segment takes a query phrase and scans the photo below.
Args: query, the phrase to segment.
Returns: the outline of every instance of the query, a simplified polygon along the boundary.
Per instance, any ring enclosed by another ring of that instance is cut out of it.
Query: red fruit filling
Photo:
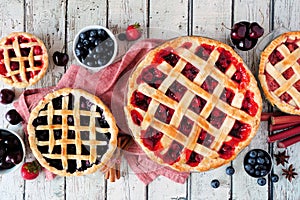
[[[224,88],[224,89],[220,97],[220,99],[228,103],[229,104],[231,104],[233,99],[235,95],[235,93],[233,92],[234,91],[228,88]]]
[[[248,85],[250,81],[250,78],[246,71],[246,70],[242,64],[241,63],[237,63],[239,64],[235,65],[236,69],[236,71],[231,78],[231,79],[239,84],[239,88],[246,88]]]
[[[284,77],[284,78],[288,80],[289,79],[294,75],[294,71],[293,68],[289,67],[291,68],[289,68],[282,73],[282,74]]]
[[[176,65],[180,57],[173,53],[169,53],[169,54],[163,57],[165,61],[173,67]]]
[[[136,125],[140,126],[142,121],[143,121],[143,117],[142,116],[138,111],[134,110],[132,110],[131,113],[131,117],[133,121]]]
[[[181,121],[180,126],[179,124],[178,130],[184,134],[184,135],[188,136],[190,133],[193,127],[194,122],[185,116],[184,116]]]
[[[298,45],[297,45],[295,40],[288,39],[285,43],[284,43],[287,48],[288,48],[290,52],[292,52],[298,48]]]
[[[22,82],[22,78],[21,78],[20,74],[19,74],[15,75],[15,76],[18,82]]]
[[[273,77],[266,72],[265,71],[266,80],[269,90],[273,92],[274,91],[281,86],[279,86],[279,85]]]
[[[251,126],[248,124],[243,123],[237,120],[236,120],[230,132],[229,131],[229,135],[238,139],[240,140],[238,141],[243,141],[247,139],[251,131]]]
[[[293,86],[300,92],[300,80],[298,80]]]
[[[156,89],[157,89],[166,77],[167,76],[153,65],[151,65],[143,69],[141,75],[138,77],[137,82],[139,84],[143,82],[147,83],[150,86]]]
[[[248,90],[247,89],[243,102],[242,101],[242,106],[241,110],[245,111],[247,113],[251,116],[255,116],[258,110],[258,105],[254,100],[254,93]]]
[[[218,85],[218,81],[215,80],[215,79],[210,76],[208,76],[201,86],[201,88],[202,88],[209,93],[212,94],[214,90],[217,86]]]
[[[186,151],[186,160],[187,160],[186,164],[191,165],[189,166],[194,167],[198,166],[201,161],[202,161],[204,157],[201,155],[193,151],[187,150]]]
[[[217,108],[215,107],[212,111],[210,115],[207,119],[208,122],[215,127],[219,129],[222,125],[227,115],[223,112]]]
[[[287,103],[293,98],[286,92],[284,92],[279,98],[283,101]]]
[[[2,59],[4,58],[3,51],[1,48],[0,53],[0,63],[3,63]]]
[[[204,44],[200,45],[202,46],[197,47],[195,54],[204,60],[207,61],[211,53],[214,49],[215,47],[210,45]]]
[[[27,43],[31,40],[30,39],[23,36],[18,36],[18,39],[19,43]]]
[[[274,65],[282,60],[283,60],[284,57],[283,57],[279,51],[275,49],[270,55],[269,58],[268,58],[271,64]]]
[[[34,62],[34,66],[37,67],[42,67],[43,63],[41,60],[35,60]]]
[[[167,152],[164,154],[162,159],[167,163],[172,165],[173,164],[179,160],[181,152],[183,148],[183,145],[175,141],[173,141],[170,146]]]
[[[199,72],[199,69],[198,69],[191,64],[189,63],[187,63],[185,67],[182,71],[181,73],[185,76],[191,81],[193,81],[196,76]]]
[[[15,57],[16,57],[15,51],[13,49],[9,49],[8,52],[10,58]]]
[[[223,143],[223,144],[218,152],[221,158],[226,159],[230,159],[234,154],[235,148],[237,144],[236,145],[233,141],[235,140],[230,140],[232,141],[228,142]]]
[[[20,70],[19,69],[19,62],[10,62],[10,67],[12,71]]]
[[[21,56],[28,56],[30,52],[30,48],[22,48],[20,49],[21,53]]]
[[[165,59],[163,58],[165,57],[170,54],[170,53],[174,51],[171,47],[167,47],[169,48],[162,49],[156,54],[152,62],[152,64],[158,64],[162,63]]]
[[[144,145],[146,147],[150,150],[152,151],[156,151],[160,149],[161,147],[160,141],[163,135],[163,133],[157,130],[152,127],[148,127],[145,131],[141,131],[141,138]]]
[[[149,105],[151,101],[151,98],[137,91],[134,91],[131,97],[130,102],[132,105],[145,111],[147,111]]]
[[[4,76],[7,74],[7,71],[4,64],[0,64],[0,74]]]
[[[157,109],[154,116],[156,116],[154,117],[164,123],[169,124],[172,118],[174,111],[174,110],[162,104],[160,104]]]
[[[297,62],[300,66],[300,57],[297,61]]]
[[[186,87],[180,84],[179,82],[175,81],[175,83],[174,81],[166,92],[165,95],[178,102],[180,101],[182,97],[185,93],[187,91]]]
[[[29,68],[30,67],[29,62],[30,61],[24,61],[24,64],[25,68]]]
[[[187,49],[189,49],[192,45],[192,43],[190,42],[186,42],[180,47]]]
[[[215,137],[208,133],[203,129],[202,129],[198,137],[197,142],[198,143],[206,147],[210,147],[210,146],[214,140],[215,138]]]
[[[39,46],[34,46],[33,51],[34,56],[37,55],[42,55],[43,52],[41,47]]]
[[[220,53],[219,57],[215,64],[215,68],[216,66],[221,72],[225,73],[228,68],[232,62],[233,60],[233,58],[230,52],[222,48],[218,48],[218,50]]]
[[[14,37],[10,37],[12,38],[7,39],[5,43],[5,45],[12,45],[13,41],[14,41]]]
[[[197,114],[199,114],[202,110],[204,107],[206,103],[206,102],[207,101],[202,98],[196,95],[191,102],[189,108],[190,109],[196,113]]]

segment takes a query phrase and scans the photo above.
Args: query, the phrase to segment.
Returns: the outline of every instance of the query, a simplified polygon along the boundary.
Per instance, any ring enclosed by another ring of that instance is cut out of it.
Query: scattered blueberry
[[[235,172],[235,170],[232,166],[228,166],[226,169],[226,174],[229,175],[233,175]]]
[[[272,174],[271,179],[273,183],[275,183],[279,181],[279,176],[276,174]]]
[[[211,181],[211,185],[213,188],[217,188],[221,185],[220,184],[219,180],[215,179]]]
[[[104,29],[93,29],[80,33],[77,44],[75,46],[75,54],[81,62],[91,67],[97,67],[105,65],[110,61],[114,53],[115,45],[113,40]]]
[[[126,34],[125,33],[121,33],[118,35],[118,39],[121,41],[122,41],[126,40]]]
[[[263,186],[266,184],[266,179],[264,178],[258,178],[257,181],[258,185]]]

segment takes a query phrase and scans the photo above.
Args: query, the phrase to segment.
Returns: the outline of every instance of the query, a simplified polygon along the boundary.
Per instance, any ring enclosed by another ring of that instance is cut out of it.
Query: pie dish
[[[195,36],[186,36],[173,39],[150,51],[140,62],[132,72],[128,84],[125,111],[128,121],[128,126],[136,141],[150,158],[162,165],[169,166],[178,171],[204,171],[218,167],[234,159],[241,150],[248,145],[255,135],[259,125],[262,106],[262,102],[256,80],[237,53],[229,46],[211,39]]]
[[[300,47],[300,32],[287,32],[274,39],[264,50],[261,54],[259,69],[259,80],[265,95],[271,104],[275,105],[282,111],[287,113],[300,115]]]
[[[11,86],[16,87],[23,88],[34,84],[43,77],[47,70],[48,66],[48,55],[47,50],[44,44],[40,39],[33,35],[29,33],[23,32],[14,32],[7,36],[2,38],[0,42],[0,79]]]
[[[112,156],[116,148],[117,142],[117,136],[118,130],[116,126],[114,118],[108,108],[102,102],[99,98],[80,89],[64,88],[47,94],[31,112],[27,127],[28,131],[30,147],[34,155],[41,165],[54,173],[63,176],[77,176],[92,173],[106,164]]]

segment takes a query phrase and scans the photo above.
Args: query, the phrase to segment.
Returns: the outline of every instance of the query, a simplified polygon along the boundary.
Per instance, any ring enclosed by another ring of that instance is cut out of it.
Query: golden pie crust
[[[33,85],[39,81],[45,74],[47,70],[48,66],[48,55],[47,50],[42,40],[41,40],[34,35],[29,33],[23,32],[13,32],[7,36],[2,38],[0,42],[0,79],[4,82],[14,87],[22,88],[27,87]]]
[[[255,135],[259,125],[262,106],[262,99],[254,77],[241,58],[232,48],[225,44],[211,39],[195,36],[185,36],[168,41],[149,52],[145,56],[133,71],[128,82],[126,106],[124,108],[128,122],[128,125],[136,141],[150,158],[158,163],[172,168],[179,171],[204,171],[224,165],[235,158],[239,152],[249,144]],[[249,129],[247,137],[239,141],[232,151],[229,157],[220,157],[219,153],[226,145],[235,140],[230,134],[234,124],[238,122],[242,124],[245,123]],[[157,89],[142,81],[142,75],[149,66],[153,66],[164,74],[165,77]],[[185,93],[178,102],[166,95],[169,89],[174,82],[178,82],[186,88]],[[217,128],[211,124],[209,118],[214,107],[225,113],[226,117],[221,126]],[[225,73],[220,71],[215,65],[221,53],[226,51],[226,55],[232,55],[232,60]],[[256,111],[252,116],[241,109],[247,91],[252,94],[252,101],[255,101]],[[173,109],[172,119],[168,122],[160,120],[156,115],[161,104]],[[189,106],[195,95],[199,96],[207,102],[199,114],[191,111]],[[166,61],[158,61],[157,56],[163,51],[169,51],[178,56],[179,60],[172,66]],[[205,91],[201,86],[209,75],[219,83],[212,93]],[[239,69],[243,69],[248,81],[246,84],[237,84],[231,78],[236,72],[238,68],[234,66],[239,66]],[[136,106],[134,98],[141,93],[151,99],[147,109]],[[201,45],[203,46],[208,45],[214,48],[207,59],[201,58],[195,54]],[[230,104],[219,99],[222,91],[225,87],[231,89],[235,94]],[[193,81],[182,74],[186,67],[191,64],[199,70]],[[188,119],[194,123],[189,134],[183,134],[179,127],[182,125],[183,118]],[[145,137],[150,126],[160,133],[151,132],[151,142],[156,141],[158,145],[153,148],[146,145]],[[206,132],[213,136],[214,140],[208,145],[198,143],[202,131]],[[176,160],[166,162],[165,155],[172,155],[172,151],[180,146]],[[191,164],[188,157],[193,154],[203,159],[197,164]],[[155,137],[161,137],[158,143]]]
[[[299,88],[295,87],[296,83],[299,87],[300,82],[298,82],[300,79],[300,41],[300,32],[288,32],[281,35],[272,41],[264,50],[261,54],[259,68],[259,73],[258,77],[262,88],[266,97],[272,105],[276,105],[280,110],[287,113],[300,115],[300,95]],[[268,73],[278,84],[277,88],[273,91],[269,88],[268,84],[270,84],[267,79],[266,73]],[[280,61],[275,64],[270,62],[269,58],[275,50],[280,52]],[[285,72],[293,68],[293,75],[287,79],[283,76]],[[292,98],[287,102],[281,99],[281,95],[288,94]],[[291,52],[288,46],[293,43],[299,46]]]
[[[28,136],[30,147],[34,155],[41,165],[53,173],[63,176],[78,176],[92,173],[106,164],[112,157],[117,145],[117,139],[118,129],[113,116],[110,111],[99,98],[83,90],[79,89],[64,88],[47,94],[31,112],[27,127],[29,136]],[[62,169],[58,169],[57,167],[50,164],[47,160],[56,159],[60,161],[62,165]],[[63,99],[61,104],[62,104],[60,109],[54,109],[55,105],[52,101],[58,97]],[[90,109],[81,109],[81,97],[89,101],[86,105],[90,105]],[[76,160],[76,170],[71,172],[67,169],[70,169],[69,160]],[[99,126],[98,119],[104,117],[108,125],[105,127]],[[45,116],[47,119],[46,123],[35,124],[37,119]],[[68,145],[76,146],[76,153],[68,153]],[[44,130],[50,136],[45,140],[40,138],[38,134],[42,134]],[[83,166],[82,161],[87,162],[91,165],[85,169],[79,169]],[[83,124],[83,121],[81,117],[88,117],[89,124]],[[54,122],[54,117],[61,116],[61,123]],[[55,138],[55,131],[61,131],[61,138]],[[106,146],[105,152],[98,152],[98,148],[102,146]],[[60,150],[61,151],[53,153],[55,146],[59,146]],[[110,138],[103,140],[104,135],[110,133]],[[68,122],[70,116],[73,116],[73,124]],[[46,146],[47,152],[41,152],[40,149]],[[68,107],[71,101],[73,102],[73,109],[69,108]],[[74,132],[74,137],[69,136],[69,131]],[[103,111],[99,112],[98,108],[99,108]],[[84,147],[89,150],[84,151]]]

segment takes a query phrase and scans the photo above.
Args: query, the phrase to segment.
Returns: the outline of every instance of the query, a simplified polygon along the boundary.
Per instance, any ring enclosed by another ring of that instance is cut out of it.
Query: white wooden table
[[[124,31],[128,24],[139,22],[144,27],[149,27],[159,31],[149,32],[149,37],[167,37],[168,31],[175,32],[180,35],[200,35],[210,37],[228,43],[230,30],[225,28],[222,23],[229,27],[235,22],[243,20],[260,22],[267,33],[281,26],[294,30],[300,30],[300,1],[296,0],[212,0],[208,1],[204,0],[117,0],[54,0],[50,1],[24,0],[16,0],[6,1],[2,0],[0,6],[0,31],[1,37],[6,35],[13,31],[25,31],[33,33],[44,41],[48,49],[51,58],[54,51],[66,51],[71,58],[66,68],[55,66],[50,58],[49,69],[46,76],[33,87],[45,87],[55,85],[71,64],[77,64],[72,53],[72,41],[76,33],[85,26],[93,24],[98,24],[109,27],[116,34]],[[239,200],[260,199],[283,199],[296,200],[300,199],[300,180],[298,176],[291,184],[281,174],[281,167],[274,165],[274,172],[280,175],[280,182],[273,184],[269,181],[265,186],[259,186],[254,178],[249,177],[243,169],[242,163],[245,153],[252,148],[263,148],[272,154],[278,152],[276,145],[270,145],[265,141],[268,134],[267,123],[263,121],[256,136],[249,146],[231,163],[237,172],[231,177],[225,174],[225,168],[229,165],[204,173],[192,173],[185,184],[177,184],[164,177],[160,177],[147,186],[143,185],[125,163],[120,180],[114,183],[105,180],[101,173],[83,177],[57,177],[51,181],[46,181],[44,173],[33,181],[25,181],[21,178],[19,170],[8,176],[0,177],[0,200],[13,199],[39,200],[46,199],[123,199],[137,200],[146,199],[205,199],[234,199]],[[256,73],[258,61],[255,56],[255,52],[252,50],[247,52],[238,51],[248,66]],[[300,150],[300,143],[287,148],[287,152],[291,157],[289,161],[294,164],[296,171],[300,171],[300,162],[298,158]],[[0,127],[6,127],[7,123],[3,116],[13,105],[0,105]],[[211,179],[219,179],[222,185],[214,190],[210,185]],[[264,112],[272,107],[264,100]],[[20,126],[10,126],[9,128],[16,129],[22,132]],[[8,88],[10,87],[1,83],[0,88]],[[26,160],[32,159],[29,151]],[[19,94],[23,91],[19,89],[14,90]]]

